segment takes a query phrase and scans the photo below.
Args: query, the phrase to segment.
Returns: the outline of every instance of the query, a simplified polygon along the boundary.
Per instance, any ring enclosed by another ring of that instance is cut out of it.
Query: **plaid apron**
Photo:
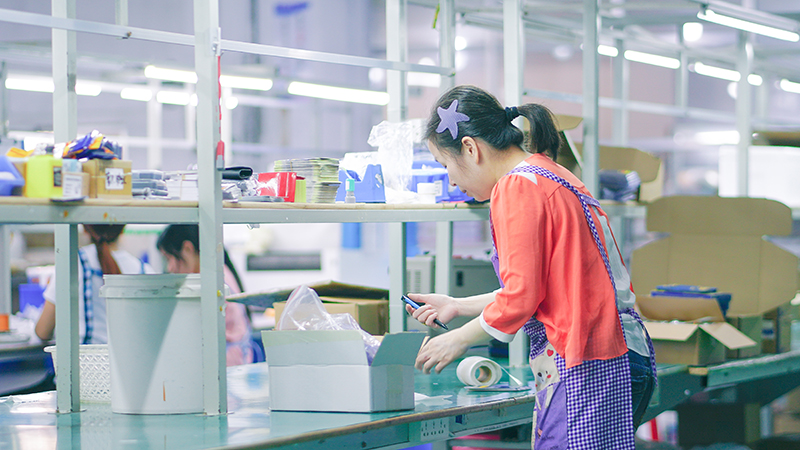
[[[614,449],[635,450],[631,396],[630,364],[627,354],[608,360],[583,361],[580,365],[567,369],[564,360],[554,349],[547,339],[544,325],[532,317],[523,328],[530,339],[530,363],[535,379],[537,400],[533,415],[532,449],[537,450],[575,450]],[[580,192],[564,179],[541,167],[529,165],[515,168],[509,174],[524,172],[531,173],[553,180],[576,194],[581,203],[584,213],[598,249],[602,256],[615,293],[616,289],[608,257],[600,239],[588,206],[600,207],[597,200]],[[501,286],[504,286],[499,274],[499,258],[494,247],[492,261]],[[617,313],[627,313],[642,321],[631,308]],[[655,373],[653,352],[651,347],[651,364]],[[493,246],[494,242],[494,230],[492,225]]]

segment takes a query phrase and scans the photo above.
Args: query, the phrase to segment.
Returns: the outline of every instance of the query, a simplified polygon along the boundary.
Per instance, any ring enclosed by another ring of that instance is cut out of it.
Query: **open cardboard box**
[[[386,289],[343,283],[331,280],[325,280],[306,285],[315,291],[319,296],[356,299],[388,299],[388,290]],[[297,286],[292,287],[278,288],[272,290],[257,292],[247,292],[226,297],[226,301],[231,301],[257,307],[270,308],[276,302],[285,302]]]
[[[326,310],[330,314],[334,314],[347,313],[354,317],[361,327],[363,329],[369,333],[377,336],[385,334],[388,330],[388,300],[382,299],[343,298],[329,297],[320,297]],[[286,302],[275,302],[273,306],[275,310],[275,315],[276,323],[278,323],[286,305]]]
[[[732,299],[727,312],[727,317],[760,315],[792,300],[798,289],[798,257],[764,239],[765,235],[781,236],[790,234],[792,227],[791,209],[773,200],[754,198],[726,198],[710,196],[674,196],[660,198],[648,206],[646,222],[648,232],[671,233],[668,237],[652,242],[633,251],[631,267],[632,283],[637,292],[649,292],[662,284],[690,284],[717,287],[719,291],[732,293]]]
[[[414,361],[426,334],[409,332],[385,335],[371,365],[368,362],[361,334],[357,331],[261,331],[269,369],[270,409],[291,411],[370,412],[414,409]]]
[[[716,299],[657,296],[637,296],[636,304],[644,317],[653,321],[646,321],[645,325],[653,342],[657,363],[672,364],[703,365],[721,362],[730,357],[756,356],[760,349],[759,342],[752,339],[732,325],[726,323],[719,305]]]
[[[598,165],[600,170],[636,171],[641,181],[638,198],[638,202],[651,202],[662,196],[664,180],[664,168],[661,162],[660,158],[635,148],[607,146],[600,145]],[[580,156],[582,154],[582,143],[575,143],[574,146]]]

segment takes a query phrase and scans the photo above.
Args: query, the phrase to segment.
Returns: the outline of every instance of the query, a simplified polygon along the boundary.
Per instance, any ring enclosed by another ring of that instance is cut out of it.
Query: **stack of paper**
[[[299,159],[293,159],[277,160],[274,165],[274,172],[295,172],[299,177],[303,177],[306,181],[306,197],[308,203],[334,203],[340,183],[338,179],[339,160],[334,158],[303,158]]]

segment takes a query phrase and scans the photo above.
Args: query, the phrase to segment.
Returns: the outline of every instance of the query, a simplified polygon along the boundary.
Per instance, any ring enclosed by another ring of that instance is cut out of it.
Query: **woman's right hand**
[[[433,321],[437,319],[446,324],[459,315],[458,310],[458,302],[452,297],[441,294],[413,294],[409,293],[408,297],[415,302],[422,305],[416,311],[409,305],[405,306],[407,312],[418,321],[430,327],[439,328]]]

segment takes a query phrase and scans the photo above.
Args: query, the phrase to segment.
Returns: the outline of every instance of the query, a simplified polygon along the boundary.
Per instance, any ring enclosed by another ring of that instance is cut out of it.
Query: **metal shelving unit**
[[[389,91],[392,96],[388,109],[389,120],[397,121],[406,119],[407,91],[404,74],[408,71],[439,74],[452,79],[454,63],[445,68],[407,63],[405,0],[387,0],[387,60],[288,48],[220,39],[218,0],[194,0],[194,35],[190,35],[131,27],[125,23],[109,24],[76,19],[76,0],[52,0],[52,16],[0,8],[0,21],[50,28],[52,32],[53,101],[54,135],[56,142],[70,141],[76,134],[77,113],[75,87],[76,69],[76,33],[92,33],[125,39],[153,41],[194,47],[198,102],[197,106],[199,202],[170,202],[166,205],[146,204],[119,204],[88,201],[79,205],[31,201],[27,199],[1,199],[2,223],[55,224],[57,283],[68,288],[59,290],[57,302],[71,307],[57,309],[57,344],[60,348],[56,363],[60,374],[57,389],[57,408],[60,413],[80,410],[78,370],[78,303],[70,300],[78,297],[76,249],[78,245],[77,225],[81,223],[197,223],[204,238],[201,243],[201,297],[204,397],[204,412],[209,415],[227,413],[224,347],[224,318],[220,312],[222,285],[222,255],[216,243],[222,241],[222,223],[255,223],[390,222],[392,240],[390,269],[393,274],[390,291],[394,299],[403,290],[405,269],[405,222],[412,221],[484,220],[489,216],[487,208],[437,209],[343,209],[223,208],[220,186],[221,150],[218,82],[219,57],[224,50],[328,63],[389,69]],[[402,329],[402,306],[395,304],[391,330]],[[117,2],[117,17],[127,17],[127,2]],[[453,248],[448,227],[442,227],[446,248]],[[450,7],[450,19],[442,22],[453,25],[454,10]],[[453,39],[453,30],[444,32]]]

